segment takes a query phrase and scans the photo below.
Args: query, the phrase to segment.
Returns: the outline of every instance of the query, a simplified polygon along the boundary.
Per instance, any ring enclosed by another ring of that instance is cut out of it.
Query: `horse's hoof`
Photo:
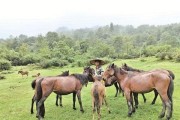
[[[84,110],[79,110],[83,113],[84,113]]]
[[[128,117],[131,117],[132,113],[128,113]]]
[[[164,114],[162,114],[158,116],[158,118],[162,118],[166,115]]]
[[[31,111],[31,114],[35,113]]]
[[[151,105],[154,105],[155,103],[156,102],[152,102]]]
[[[138,106],[135,106],[136,109],[138,109]]]
[[[110,109],[109,111],[109,115],[111,113]]]
[[[60,107],[63,107],[62,103],[61,105],[60,103]]]
[[[76,108],[72,108],[75,110],[76,110]]]
[[[58,104],[55,105],[58,106]]]

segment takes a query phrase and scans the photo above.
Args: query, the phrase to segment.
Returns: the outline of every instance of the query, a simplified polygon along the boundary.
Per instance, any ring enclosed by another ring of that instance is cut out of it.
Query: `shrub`
[[[11,64],[10,61],[6,60],[0,60],[0,70],[9,70],[11,68]]]
[[[164,52],[160,52],[156,54],[156,58],[159,58],[161,60],[165,60],[166,56],[166,53]]]
[[[180,62],[180,53],[178,54],[177,54],[175,58],[176,62]]]

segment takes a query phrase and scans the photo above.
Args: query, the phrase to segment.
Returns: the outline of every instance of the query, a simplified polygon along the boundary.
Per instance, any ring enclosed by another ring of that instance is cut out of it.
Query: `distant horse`
[[[62,106],[62,96],[57,94],[56,97],[56,104],[58,107],[58,98],[60,98],[60,106]],[[36,79],[32,81],[31,85],[33,89],[35,89],[37,81],[43,77]],[[35,98],[35,94],[32,99],[31,110],[31,114],[35,113],[33,111],[33,106],[36,99]],[[69,75],[69,71],[66,71],[61,74],[57,76],[68,76]]]
[[[93,116],[93,120],[94,120],[94,115],[96,110],[98,114],[98,120],[100,120],[101,115],[100,112],[101,107],[104,100],[106,106],[107,106],[108,111],[110,114],[110,112],[106,99],[105,89],[105,85],[101,82],[102,78],[98,76],[95,76],[93,77],[95,81],[92,85],[91,92],[92,100]]]
[[[23,75],[27,75],[28,78],[28,73],[30,72],[26,71],[19,70],[18,73],[19,75],[19,72],[22,76],[23,78]]]
[[[93,79],[92,77],[92,73],[88,73],[90,74],[74,74],[67,76],[55,77],[51,77],[41,78],[41,79],[37,81],[35,89],[35,95],[37,107],[37,114],[36,116],[40,119],[42,119],[44,117],[45,111],[44,103],[48,96],[53,92],[54,92],[61,95],[66,95],[72,93],[73,93],[73,109],[76,109],[75,105],[76,97],[76,93],[77,95],[80,107],[80,111],[83,112],[84,112],[84,110],[82,106],[81,95],[81,90],[83,86],[88,84],[88,81]]]
[[[130,71],[140,73],[145,72],[145,71],[133,68],[129,66],[125,63],[124,63],[121,68],[127,71]],[[173,72],[169,70],[159,69],[158,69],[155,71],[160,71],[166,73],[166,74],[171,76],[174,81],[175,76]],[[138,94],[137,93],[133,93],[135,102],[136,109],[138,106]],[[154,90],[154,94],[155,96],[151,104],[155,104],[155,102],[157,98],[158,94],[157,90]],[[146,97],[145,99],[144,93],[142,93],[144,100],[145,101],[146,101]]]
[[[117,67],[116,65],[112,64],[108,66],[103,75],[103,78],[106,80],[112,76],[114,76],[118,78],[118,82],[119,82],[125,94],[128,106],[128,116],[130,117],[135,110],[133,103],[132,93],[146,93],[156,89],[160,96],[163,104],[163,108],[160,115],[159,114],[159,118],[163,118],[165,116],[166,108],[167,110],[166,116],[167,120],[168,120],[172,117],[173,107],[173,102],[172,97],[174,88],[174,84],[171,76],[166,74],[165,72],[160,71],[156,70],[148,72],[143,72],[138,74],[131,72],[129,72]]]
[[[39,77],[40,75],[40,73],[35,74],[37,75],[32,75],[32,77]]]
[[[109,83],[105,82],[105,87],[108,87],[114,85],[116,89],[116,92],[115,97],[117,97],[118,92],[121,92],[121,89],[117,82],[115,77],[113,77],[109,79],[112,79],[111,83]],[[94,73],[95,75],[95,70],[89,66],[88,66],[84,68],[84,74],[87,70],[91,69]],[[95,82],[93,81],[88,81],[91,82]]]

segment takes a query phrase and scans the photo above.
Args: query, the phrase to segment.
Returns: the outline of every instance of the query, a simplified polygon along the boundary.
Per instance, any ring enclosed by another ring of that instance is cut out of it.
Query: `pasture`
[[[34,74],[40,72],[42,76],[51,76],[60,74],[62,71],[69,70],[70,74],[75,73],[82,73],[83,69],[82,67],[76,68],[67,67],[61,68],[39,69],[33,69],[32,67],[24,66],[19,67],[14,67],[10,70],[10,74],[4,74],[6,78],[5,80],[0,80],[0,120],[22,120],[20,119],[28,120],[32,120],[36,119],[36,111],[34,106],[35,114],[30,114],[31,99],[34,93],[31,87],[31,83],[34,78],[30,77]],[[139,108],[135,111],[137,112],[131,116],[133,117],[127,117],[128,108],[127,106],[126,99],[120,94],[116,97],[114,97],[115,93],[115,87],[111,86],[106,89],[107,99],[111,112],[109,115],[105,106],[102,107],[101,114],[102,120],[108,120],[112,119],[117,120],[154,120],[158,119],[158,116],[162,108],[162,104],[160,99],[158,95],[158,97],[155,105],[149,105],[152,101],[154,96],[153,92],[146,94],[147,102],[143,104],[143,99],[141,95],[139,95]],[[45,102],[46,113],[45,116],[45,120],[88,120],[92,120],[92,111],[90,91],[91,85],[93,83],[89,83],[87,87],[84,86],[81,93],[82,95],[82,102],[85,112],[81,113],[79,110],[79,104],[77,99],[76,104],[77,110],[72,110],[72,94],[64,96],[62,98],[63,107],[55,106],[55,95],[56,94],[52,93]],[[128,65],[138,69],[149,70],[157,68],[161,68],[168,69],[173,71],[175,75],[174,83],[175,87],[173,96],[174,108],[172,120],[178,120],[180,117],[180,103],[179,105],[180,99],[180,63],[171,62],[167,61],[159,61],[155,58],[146,58],[142,59],[120,60],[114,61],[114,63],[119,66],[126,62]],[[29,77],[24,76],[24,78],[20,75],[18,75],[18,70],[22,68],[29,70]],[[105,69],[107,65],[104,65],[103,68]],[[3,73],[8,73],[8,71],[4,71]],[[97,120],[97,113],[95,117]]]

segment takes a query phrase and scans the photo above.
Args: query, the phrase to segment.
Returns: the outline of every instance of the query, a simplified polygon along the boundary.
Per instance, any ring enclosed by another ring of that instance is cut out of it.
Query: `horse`
[[[105,80],[105,87],[109,87],[113,85],[115,86],[116,90],[115,98],[116,97],[117,97],[118,92],[121,92],[120,84],[119,86],[118,84],[115,77],[110,78],[112,79],[112,82],[111,83],[107,83]],[[89,66],[88,66],[84,68],[84,73],[90,69],[94,72],[95,75],[95,70]],[[88,81],[91,82],[95,82],[93,81]]]
[[[100,120],[101,115],[100,112],[101,107],[104,100],[106,106],[107,106],[108,111],[110,114],[110,110],[107,103],[105,91],[105,85],[100,81],[102,80],[101,76],[93,76],[94,80],[94,83],[92,85],[91,92],[92,100],[93,116],[93,120],[94,120],[94,115],[96,110],[98,114],[98,120]]]
[[[23,75],[27,75],[28,78],[28,73],[30,72],[26,71],[19,70],[18,73],[19,75],[19,72],[22,76],[23,78]]]
[[[76,99],[76,95],[77,95],[80,107],[80,110],[83,114],[84,110],[82,106],[81,95],[81,90],[83,86],[88,84],[88,81],[93,79],[92,77],[92,73],[88,73],[90,74],[72,74],[68,76],[55,77],[51,77],[41,78],[41,79],[37,81],[35,89],[35,94],[37,109],[37,113],[36,117],[38,117],[38,119],[42,119],[44,117],[45,111],[44,103],[45,101],[52,92],[55,92],[56,94],[65,95],[72,93],[73,93],[73,109],[76,109],[75,104]]]
[[[121,68],[127,71],[138,72],[136,73],[146,72],[143,70],[141,70],[133,68],[129,66],[125,63],[124,63]],[[155,70],[158,70],[164,72],[168,75],[170,75],[174,81],[175,76],[173,72],[169,70],[159,69],[161,70],[157,69]],[[137,109],[138,107],[138,94],[137,93],[133,93],[134,97],[135,105]],[[154,91],[154,95],[155,95],[153,100],[151,104],[153,104],[151,105],[155,104],[156,98],[157,100],[158,93],[155,89]],[[146,97],[145,99],[144,93],[142,93],[143,99],[144,97],[144,103],[146,101]]]
[[[56,104],[58,107],[58,97],[60,100],[60,106],[62,106],[62,96],[57,94],[56,97]],[[42,79],[40,78],[33,80],[31,84],[31,86],[34,90],[35,89],[36,83],[39,79]],[[31,110],[31,114],[35,113],[33,112],[33,108],[35,100],[35,94],[32,98]],[[69,71],[64,71],[66,72],[62,72],[62,74],[56,76],[68,76],[69,75]]]
[[[163,118],[165,116],[165,112],[167,111],[166,116],[167,120],[168,120],[172,117],[173,107],[173,99],[172,97],[174,89],[174,84],[171,76],[166,74],[166,73],[161,71],[155,70],[146,72],[138,73],[138,74],[131,72],[126,71],[120,68],[113,64],[110,64],[106,69],[103,75],[103,79],[107,80],[109,78],[112,76],[118,77],[117,78],[118,82],[120,83],[121,87],[123,90],[126,97],[128,108],[128,116],[130,117],[135,110],[134,106],[133,105],[133,101],[132,94],[133,92],[138,93],[146,93],[156,89],[160,96],[163,104],[163,108],[159,116],[159,118]]]
[[[32,75],[32,77],[39,77],[40,75],[40,73],[35,74],[37,75]]]

